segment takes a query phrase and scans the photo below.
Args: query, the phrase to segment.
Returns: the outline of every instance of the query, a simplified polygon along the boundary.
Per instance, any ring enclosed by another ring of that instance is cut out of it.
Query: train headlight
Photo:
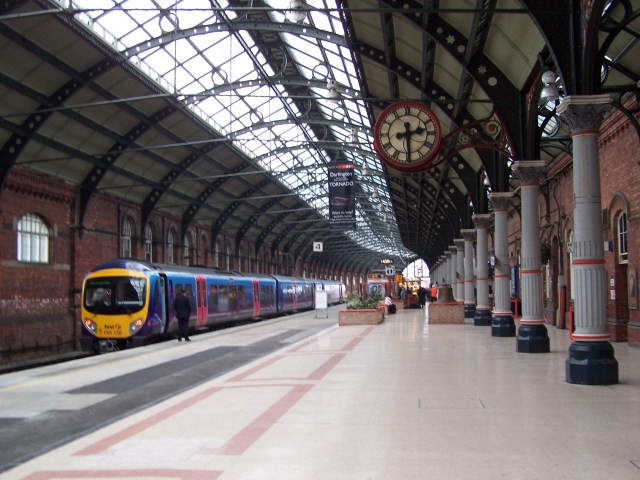
[[[142,317],[135,320],[136,321],[131,322],[129,326],[129,331],[131,335],[140,329],[143,323]]]
[[[86,318],[85,318],[83,322],[84,326],[93,334],[97,334],[97,324],[90,319]]]

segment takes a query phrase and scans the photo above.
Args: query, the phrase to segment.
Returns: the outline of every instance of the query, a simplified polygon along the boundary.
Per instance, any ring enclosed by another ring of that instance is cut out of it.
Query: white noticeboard
[[[316,292],[316,318],[318,318],[317,315],[318,310],[326,310],[327,313],[326,318],[328,318],[328,310],[327,291],[323,290],[319,290],[317,291]]]

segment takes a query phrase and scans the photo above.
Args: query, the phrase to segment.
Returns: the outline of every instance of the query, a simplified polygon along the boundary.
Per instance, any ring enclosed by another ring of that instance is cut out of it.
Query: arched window
[[[627,218],[626,213],[622,213],[618,218],[617,224],[618,230],[618,258],[620,264],[628,264],[627,234]]]
[[[153,240],[153,235],[151,227],[148,224],[145,228],[145,259],[150,262],[154,261],[153,260],[152,246]]]
[[[173,231],[170,230],[168,234],[167,241],[167,262],[170,264],[174,264],[174,238]]]
[[[220,248],[220,244],[219,240],[216,240],[214,246],[214,265],[215,267],[219,267],[219,260]]]
[[[27,214],[20,219],[17,224],[17,260],[26,262],[45,263],[49,263],[49,229],[43,220],[38,216],[34,214]]]
[[[122,231],[122,254],[123,258],[131,258],[132,252],[132,231],[131,224],[129,219],[125,218],[123,222]]]
[[[188,266],[189,265],[190,243],[188,235],[185,235],[184,240],[184,250],[183,255],[184,261],[184,265]]]

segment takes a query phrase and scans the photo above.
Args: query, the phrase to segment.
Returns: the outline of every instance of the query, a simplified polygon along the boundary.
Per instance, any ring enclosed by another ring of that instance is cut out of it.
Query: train
[[[315,308],[316,290],[326,290],[328,305],[343,303],[347,288],[341,281],[303,278],[292,276],[244,273],[212,267],[160,264],[134,259],[114,259],[92,269],[83,279],[81,313],[82,333],[80,340],[82,350],[97,353],[135,347],[174,336],[178,326],[172,302],[183,287],[191,300],[192,310],[189,325],[190,331],[204,331],[309,310]]]

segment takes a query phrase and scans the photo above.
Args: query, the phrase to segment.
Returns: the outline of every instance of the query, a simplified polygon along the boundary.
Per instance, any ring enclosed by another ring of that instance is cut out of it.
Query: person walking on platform
[[[181,288],[179,293],[176,297],[174,301],[173,307],[176,313],[176,317],[178,321],[178,341],[182,341],[182,337],[186,341],[190,341],[188,330],[190,316],[192,307],[190,298],[185,293],[185,289]]]
[[[420,286],[417,292],[420,306],[420,308],[423,308],[426,302],[426,293],[427,293],[426,289],[422,286]]]

